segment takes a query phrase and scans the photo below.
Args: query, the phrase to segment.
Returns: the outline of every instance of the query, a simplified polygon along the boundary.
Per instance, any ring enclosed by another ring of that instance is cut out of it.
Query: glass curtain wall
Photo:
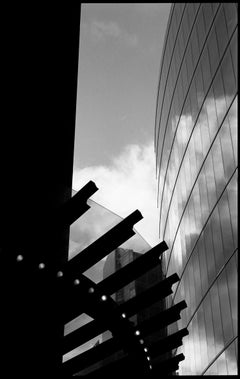
[[[177,327],[187,327],[190,335],[183,340],[184,346],[177,351],[185,353],[185,359],[180,365],[179,375],[205,375],[237,374],[237,273],[238,269],[237,250],[237,110],[238,103],[237,74],[238,7],[236,3],[177,3],[172,6],[169,18],[162,58],[157,99],[155,134],[155,147],[158,182],[158,205],[160,213],[159,230],[160,238],[166,241],[170,249],[164,262],[164,269],[167,276],[177,271],[181,281],[175,285],[173,297],[168,301],[176,303],[184,298],[189,306],[183,313]],[[173,331],[177,325],[173,325],[169,332]]]

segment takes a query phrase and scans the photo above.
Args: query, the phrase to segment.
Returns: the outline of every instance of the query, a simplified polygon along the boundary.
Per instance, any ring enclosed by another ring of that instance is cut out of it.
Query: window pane
[[[235,94],[237,89],[236,86],[236,82],[233,69],[231,54],[231,50],[229,49],[225,55],[225,56],[222,62],[221,67],[222,74],[224,86],[225,93],[227,106],[229,106]]]
[[[199,49],[201,52],[204,43],[205,41],[205,29],[204,24],[203,13],[202,6],[201,8],[198,15],[197,22],[197,29],[199,44]]]
[[[214,27],[211,31],[210,38],[208,42],[208,46],[210,61],[212,77],[214,75],[216,70],[219,63],[219,54],[218,52],[217,41]]]
[[[216,29],[216,33],[218,44],[218,45],[220,56],[221,57],[224,51],[228,41],[228,34],[225,20],[223,6],[221,6],[217,16],[214,23]]]
[[[223,3],[223,5],[225,13],[227,24],[227,26],[229,38],[232,33],[235,27],[236,27],[237,21],[237,11],[235,5],[232,3]]]
[[[203,3],[203,11],[205,24],[205,28],[206,32],[207,32],[210,26],[213,19],[213,15],[212,8],[210,3]]]

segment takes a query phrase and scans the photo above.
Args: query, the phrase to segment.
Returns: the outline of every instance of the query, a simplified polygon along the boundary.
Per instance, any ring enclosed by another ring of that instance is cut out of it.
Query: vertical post
[[[3,108],[6,113],[5,122],[0,134],[0,173],[1,177],[0,200],[1,217],[0,224],[1,274],[1,307],[2,319],[1,345],[3,370],[6,376],[41,377],[55,377],[56,370],[60,363],[59,342],[63,332],[63,328],[57,306],[61,300],[57,295],[55,281],[49,274],[48,269],[66,261],[68,257],[68,249],[69,227],[45,239],[44,226],[49,213],[54,213],[71,196],[72,182],[78,61],[80,14],[80,3],[57,3],[17,4],[5,8],[4,16],[7,23],[5,50],[3,54],[7,63],[5,72],[6,84],[4,91],[5,96]],[[45,255],[45,267],[42,271],[37,266]],[[20,253],[24,260],[18,262],[16,258]],[[25,259],[27,255],[34,259]]]

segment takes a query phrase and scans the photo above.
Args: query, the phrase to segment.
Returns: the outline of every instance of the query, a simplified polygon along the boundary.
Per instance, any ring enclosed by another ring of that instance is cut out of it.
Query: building
[[[237,3],[175,3],[171,8],[163,50],[158,89],[155,130],[155,147],[158,184],[158,204],[160,213],[159,232],[160,238],[166,241],[170,249],[164,262],[164,270],[167,275],[177,272],[181,279],[174,289],[173,297],[167,300],[171,303],[184,298],[188,305],[176,327],[188,327],[189,335],[184,341],[183,347],[177,351],[184,353],[185,359],[180,366],[179,374],[206,375],[237,374],[237,195],[237,46],[238,34]]]
[[[158,265],[146,273],[119,290],[112,295],[117,304],[121,304],[138,295],[142,292],[163,280],[163,276],[161,266]],[[133,261],[138,258],[141,254],[131,249],[122,248],[118,248],[110,254],[107,258],[103,268],[103,277],[104,279],[115,272],[119,270]],[[149,307],[144,309],[137,314],[131,317],[130,319],[135,325],[139,325],[144,321],[159,313],[165,309],[165,300],[160,300],[153,304]],[[150,345],[154,342],[159,340],[159,339],[167,336],[167,329],[160,329],[160,330],[145,337],[145,341]],[[103,334],[103,342],[111,337],[111,333],[108,331]],[[171,356],[166,354],[159,359],[161,359]],[[103,362],[106,363],[111,362],[112,358]],[[114,358],[118,357],[120,353],[116,353]]]

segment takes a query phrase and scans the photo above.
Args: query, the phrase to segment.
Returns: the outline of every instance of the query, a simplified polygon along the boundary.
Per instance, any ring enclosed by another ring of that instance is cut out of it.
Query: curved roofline
[[[91,199],[87,199],[89,200],[102,208],[103,208],[112,214],[118,217],[122,220],[124,219],[123,217],[114,212],[108,208]],[[151,248],[151,246],[141,234],[133,227],[134,232],[139,235],[150,248]],[[78,191],[73,188],[72,187],[72,191],[76,192]]]

